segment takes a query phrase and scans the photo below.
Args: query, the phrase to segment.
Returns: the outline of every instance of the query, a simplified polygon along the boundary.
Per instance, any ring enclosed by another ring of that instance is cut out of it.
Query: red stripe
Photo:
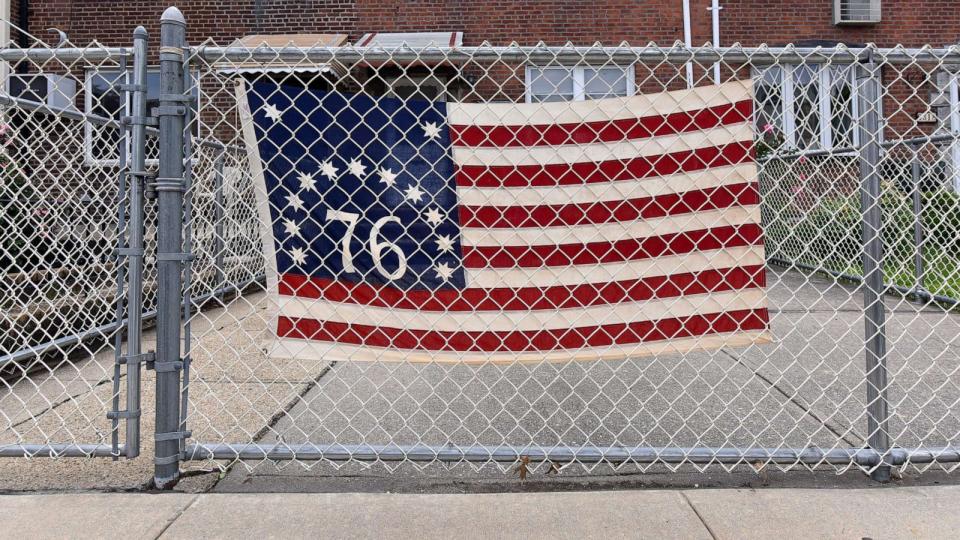
[[[462,227],[483,228],[503,228],[569,226],[656,218],[740,206],[756,205],[760,202],[756,182],[752,182],[641,198],[570,204],[518,206],[460,206],[460,221]]]
[[[496,246],[462,246],[464,268],[530,268],[611,263],[685,254],[693,252],[762,244],[762,228],[757,224],[751,223],[737,226],[727,226],[635,239],[627,239],[611,242],[594,242],[583,244]]]
[[[439,351],[484,352],[530,352],[645,343],[739,331],[762,330],[767,328],[768,316],[766,309],[733,311],[658,320],[552,330],[522,331],[445,331],[411,330],[315,320],[280,317],[276,334],[281,337],[366,346]]]
[[[765,271],[762,265],[703,271],[612,282],[566,286],[450,290],[446,289],[434,291],[405,291],[393,287],[346,283],[324,278],[314,278],[293,274],[281,274],[278,290],[280,295],[389,308],[440,312],[549,310],[585,307],[629,301],[639,301],[765,287]]]
[[[512,187],[572,185],[644,178],[697,171],[715,167],[729,166],[752,161],[752,141],[743,141],[725,145],[701,148],[652,156],[643,156],[629,159],[540,165],[501,165],[495,166],[467,165],[457,166],[457,185],[463,187]]]
[[[750,120],[752,116],[752,99],[720,105],[697,110],[641,117],[580,123],[530,125],[454,125],[450,127],[452,144],[456,146],[481,147],[500,147],[545,146],[571,144],[585,144],[601,142],[611,142],[678,134],[737,124]]]

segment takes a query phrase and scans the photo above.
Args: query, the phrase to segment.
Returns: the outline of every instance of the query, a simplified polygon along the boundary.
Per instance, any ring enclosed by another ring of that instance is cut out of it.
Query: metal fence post
[[[215,178],[214,223],[215,230],[214,237],[214,252],[216,280],[215,290],[219,291],[218,298],[223,299],[223,294],[225,277],[224,264],[225,247],[224,230],[224,222],[225,212],[224,205],[225,201],[224,192],[224,172],[225,150],[221,150],[218,154],[215,165],[214,174]]]
[[[130,214],[128,181],[130,171],[127,151],[129,140],[129,134],[122,130],[117,143],[119,167],[117,198],[117,212],[118,216],[115,260],[116,264],[116,311],[115,320],[117,327],[114,332],[113,340],[115,359],[113,370],[113,377],[111,409],[107,414],[107,418],[111,420],[111,447],[116,461],[120,457],[119,435],[120,420],[126,417],[128,426],[132,414],[139,415],[139,406],[133,412],[129,407],[129,399],[125,410],[120,410],[120,383],[122,375],[122,366],[128,361],[123,352],[125,334],[122,323],[127,316],[130,309],[129,289],[132,284],[128,279],[127,267],[123,262],[124,258],[134,254],[130,247],[128,237],[128,214]],[[127,72],[127,58],[123,57],[120,64],[121,71]],[[128,351],[131,346],[128,341]],[[122,95],[127,96],[125,90]]]
[[[914,257],[915,286],[914,290],[917,301],[923,302],[926,292],[924,278],[924,251],[923,247],[924,241],[923,212],[921,185],[922,180],[920,152],[922,146],[918,143],[911,146],[913,153],[911,161],[911,170],[912,190],[911,194],[914,217],[914,246],[915,250]]]
[[[146,129],[147,39],[147,31],[141,26],[134,31],[133,84],[131,88],[132,106],[130,180],[130,203],[129,244],[133,253],[129,260],[129,300],[127,314],[128,355],[126,372],[127,378],[127,411],[137,410],[139,415],[126,419],[126,458],[136,458],[140,452],[140,402],[142,353],[141,340],[143,305],[144,198]]]
[[[889,447],[886,352],[882,227],[881,191],[879,170],[880,152],[880,124],[879,119],[880,81],[881,73],[878,65],[871,60],[858,71],[858,88],[861,106],[860,191],[861,199],[864,284],[863,290],[864,298],[868,442],[869,446],[883,456],[881,463],[872,471],[871,477],[879,481],[888,481],[890,477],[890,468],[886,459]]]
[[[182,14],[176,7],[170,7],[161,16],[160,57],[159,154],[159,169],[156,184],[158,203],[158,242],[157,257],[158,279],[157,354],[155,364],[156,382],[155,484],[157,488],[168,488],[175,484],[179,476],[180,444],[180,372],[182,368],[181,345],[182,265],[187,258],[182,249],[183,204],[184,198],[184,148],[185,108],[183,70],[186,24]]]

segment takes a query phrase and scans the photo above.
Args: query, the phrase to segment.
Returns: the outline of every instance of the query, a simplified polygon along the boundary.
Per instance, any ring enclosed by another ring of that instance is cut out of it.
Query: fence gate
[[[21,47],[2,49],[0,110],[2,146],[0,150],[0,263],[3,267],[0,304],[0,408],[0,457],[137,457],[140,450],[140,400],[142,367],[151,358],[141,347],[141,324],[154,316],[152,268],[145,268],[146,222],[144,208],[147,33],[140,27],[133,35],[133,47],[107,48],[96,43],[81,48],[63,40],[56,49],[27,34]]]
[[[884,481],[894,468],[953,470],[960,461],[960,272],[959,49],[492,46],[467,47],[278,42],[186,43],[186,20],[173,7],[164,14],[155,62],[147,61],[147,34],[138,28],[131,48],[44,46],[4,49],[0,171],[2,296],[1,456],[138,456],[141,412],[156,423],[144,432],[144,458],[153,453],[157,486],[174,484],[184,461],[212,464],[402,467],[553,473],[763,467],[862,471]],[[141,386],[156,396],[140,404]]]

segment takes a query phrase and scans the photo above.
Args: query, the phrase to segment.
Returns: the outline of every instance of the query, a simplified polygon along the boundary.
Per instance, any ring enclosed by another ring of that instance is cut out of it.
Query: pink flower
[[[0,124],[0,136],[5,135],[9,129],[9,125],[7,124]]]
[[[799,164],[800,163],[802,163],[806,162],[807,159],[806,156],[801,155],[798,159]]]
[[[793,186],[791,190],[794,195],[796,195],[800,193],[802,189],[798,184],[797,186]]]
[[[798,176],[800,181],[806,181],[807,177],[805,174],[799,174]]]
[[[774,131],[774,127],[771,123],[766,123],[763,127],[763,133],[768,134],[773,132]]]

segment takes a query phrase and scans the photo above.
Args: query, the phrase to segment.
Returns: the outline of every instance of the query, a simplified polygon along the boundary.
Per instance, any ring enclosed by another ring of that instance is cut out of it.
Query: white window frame
[[[957,136],[960,136],[960,74],[954,73],[949,78],[948,90],[949,104],[949,124],[950,132],[955,136],[950,146],[950,150],[952,173],[952,185],[954,192],[960,193],[960,142],[957,142]]]
[[[780,121],[783,125],[775,126],[781,129],[784,137],[784,143],[788,148],[796,150],[800,153],[834,149],[832,114],[832,91],[835,81],[834,76],[835,72],[829,64],[815,64],[805,66],[817,71],[819,130],[819,148],[799,148],[797,144],[797,126],[795,92],[795,72],[799,66],[790,65],[772,66],[780,69],[780,88],[781,110]],[[857,68],[848,68],[843,71],[844,80],[851,87],[851,146],[856,149],[860,144],[860,106],[857,97]],[[882,108],[882,98],[878,102],[878,114],[881,120],[880,138],[882,143],[884,119]],[[758,69],[754,74],[755,78],[761,78],[761,73]]]
[[[119,154],[116,159],[103,159],[93,155],[93,124],[87,120],[84,124],[84,161],[86,165],[97,167],[119,166]],[[86,70],[84,82],[84,115],[92,115],[93,104],[92,81],[95,76],[100,76],[106,78],[103,74],[120,74],[122,69],[98,69],[94,68]],[[128,94],[121,115],[129,116],[131,112],[131,101]],[[125,146],[125,154],[130,156],[129,138],[123,136],[123,131],[119,130]],[[132,75],[132,70],[128,70],[124,73],[123,84],[130,84],[130,79]]]
[[[617,68],[624,70],[626,81],[626,96],[630,96],[634,95],[636,91],[635,84],[635,71],[633,65],[625,66],[608,65],[596,66],[589,65],[585,66],[545,66],[529,65],[525,67],[525,103],[533,103],[532,83],[534,78],[534,71],[559,70],[570,72],[573,77],[573,92],[572,101],[586,101],[585,86],[585,79],[584,74],[586,69],[597,70],[605,68]]]

